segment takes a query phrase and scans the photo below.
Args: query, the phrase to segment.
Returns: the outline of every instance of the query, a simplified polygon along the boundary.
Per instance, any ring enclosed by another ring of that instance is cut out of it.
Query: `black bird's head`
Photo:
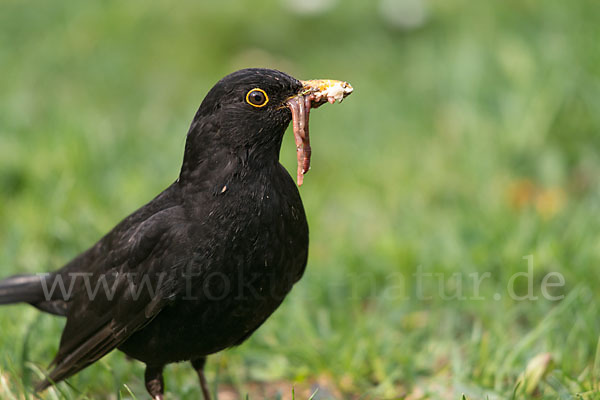
[[[294,134],[298,150],[298,184],[302,183],[303,174],[307,172],[310,165],[310,145],[308,133],[308,123],[310,108],[315,108],[328,101],[332,103],[336,100],[341,100],[353,91],[351,86],[344,82],[336,81],[300,81],[280,71],[268,69],[252,68],[240,70],[224,77],[208,92],[195,116],[188,133],[182,175],[194,175],[194,170],[220,153],[237,157],[244,164],[259,167],[278,162],[282,138],[289,123],[294,120]]]
[[[223,78],[208,92],[201,105],[195,119],[210,118],[218,118],[223,135],[219,136],[223,145],[235,147],[240,146],[247,148],[255,146],[266,145],[280,139],[291,119],[291,114],[285,104],[287,99],[300,92],[303,86],[300,81],[284,73],[278,71],[265,69],[245,69],[233,73]]]

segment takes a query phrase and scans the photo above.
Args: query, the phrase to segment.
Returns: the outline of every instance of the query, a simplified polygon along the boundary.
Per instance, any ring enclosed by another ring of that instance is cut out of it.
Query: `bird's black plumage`
[[[194,118],[187,136],[184,159],[179,178],[156,198],[126,218],[92,247],[55,272],[45,276],[18,276],[0,282],[0,304],[27,302],[45,311],[66,316],[67,320],[49,376],[37,388],[43,389],[76,373],[116,348],[147,365],[146,386],[154,398],[163,398],[162,369],[168,363],[190,360],[199,373],[204,393],[208,397],[202,370],[207,355],[241,343],[271,315],[304,272],[308,250],[308,228],[302,203],[294,181],[278,161],[282,137],[293,116],[284,103],[303,89],[301,82],[279,71],[263,69],[245,69],[224,77],[209,91]],[[266,105],[259,107],[248,102],[247,93],[258,88],[269,97]],[[59,281],[73,292],[65,296],[60,289]]]

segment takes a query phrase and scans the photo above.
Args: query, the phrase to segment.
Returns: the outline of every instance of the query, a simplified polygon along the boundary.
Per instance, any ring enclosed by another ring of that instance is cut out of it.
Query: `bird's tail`
[[[36,303],[44,300],[41,282],[41,277],[38,275],[16,275],[0,281],[0,304],[9,304],[22,302],[31,303]]]
[[[58,315],[65,315],[67,305],[65,300],[47,298],[42,281],[44,275],[16,275],[0,281],[0,305],[19,303],[28,303],[43,311]]]

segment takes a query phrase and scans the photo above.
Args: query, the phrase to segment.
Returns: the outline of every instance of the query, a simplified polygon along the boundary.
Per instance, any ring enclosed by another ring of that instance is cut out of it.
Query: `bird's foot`
[[[145,373],[145,385],[148,392],[151,396],[153,400],[164,400],[164,382],[162,373],[163,369],[163,365],[159,367],[147,365]]]

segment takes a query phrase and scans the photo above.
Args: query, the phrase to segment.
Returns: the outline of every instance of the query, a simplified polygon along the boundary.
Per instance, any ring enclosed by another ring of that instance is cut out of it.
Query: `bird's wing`
[[[52,363],[54,367],[46,379],[35,388],[41,390],[74,374],[96,361],[120,345],[134,333],[149,323],[175,295],[177,272],[184,261],[189,259],[189,246],[186,242],[186,225],[180,209],[174,207],[162,211],[126,230],[120,229],[116,237],[106,236],[103,240],[110,241],[110,247],[103,243],[97,245],[110,250],[103,259],[90,260],[91,264],[86,270],[95,272],[75,277],[83,281],[77,283],[77,290],[70,302],[66,325],[62,335],[59,350]]]

